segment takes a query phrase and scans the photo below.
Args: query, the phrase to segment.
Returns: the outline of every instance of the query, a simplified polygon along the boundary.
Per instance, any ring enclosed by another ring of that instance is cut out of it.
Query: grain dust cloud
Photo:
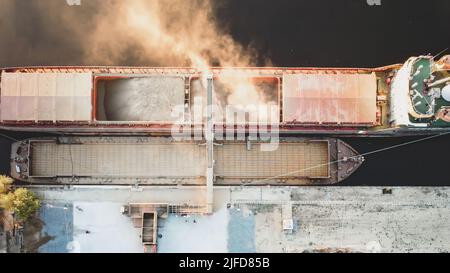
[[[184,1],[176,0],[83,0],[80,5],[70,5],[64,0],[29,0],[25,1],[9,0],[0,0],[0,32],[2,36],[0,47],[2,51],[7,50],[12,55],[1,57],[2,64],[12,65],[16,64],[23,65],[119,65],[178,66],[206,67],[211,66],[254,66],[255,52],[250,48],[245,48],[239,44],[227,33],[226,26],[219,26],[215,13],[215,8],[226,3],[221,1],[195,0]]]
[[[226,1],[190,0],[82,0],[80,5],[69,5],[66,0],[0,0],[0,31],[3,37],[0,41],[0,50],[9,54],[2,54],[0,62],[3,66],[53,65],[129,65],[175,67],[194,67],[206,73],[209,67],[215,66],[226,67],[248,67],[260,65],[255,62],[258,58],[255,50],[250,47],[241,45],[228,33],[227,26],[218,21],[216,10],[221,5],[226,5]],[[248,105],[262,105],[276,103],[272,100],[277,94],[267,97],[261,88],[248,79],[243,79],[221,81],[223,94],[218,94],[226,104],[237,105],[237,109],[244,109]],[[130,97],[130,101],[140,101]],[[122,119],[136,118],[127,116]]]

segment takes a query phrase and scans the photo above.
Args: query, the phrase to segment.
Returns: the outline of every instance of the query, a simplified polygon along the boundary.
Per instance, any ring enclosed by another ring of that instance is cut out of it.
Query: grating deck
[[[31,177],[156,177],[195,177],[206,176],[206,147],[191,143],[103,143],[88,142],[83,144],[58,144],[54,142],[32,142],[31,157]],[[260,144],[252,144],[249,151],[245,143],[227,143],[221,146],[216,146],[214,154],[215,160],[215,176],[230,178],[263,178],[283,175],[287,178],[294,177],[324,178],[329,177],[329,146],[327,141],[281,143],[276,151],[263,151]]]
[[[121,143],[109,144],[59,145],[53,142],[35,142],[32,146],[31,169],[33,177],[77,176],[81,177],[86,176],[143,177],[194,177],[204,175],[205,166],[205,147],[192,144],[125,144]]]
[[[328,153],[328,142],[324,141],[316,142],[281,143],[276,151],[262,151],[260,144],[253,144],[249,152],[246,148],[246,144],[233,143],[216,148],[215,152],[216,165],[215,174],[222,177],[239,178],[259,178],[280,176],[286,174],[288,174],[282,177],[313,177],[317,178],[329,176]],[[301,172],[297,171],[305,170]]]

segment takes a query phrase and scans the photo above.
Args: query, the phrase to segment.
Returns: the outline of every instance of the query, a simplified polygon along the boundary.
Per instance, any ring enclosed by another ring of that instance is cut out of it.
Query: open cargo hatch
[[[96,76],[95,81],[94,95],[95,121],[102,123],[172,123],[181,121],[199,123],[204,122],[206,110],[206,88],[202,78],[189,76],[175,76],[166,75],[162,76]],[[279,105],[281,84],[279,78],[275,77],[227,76],[225,77],[215,77],[213,84],[214,115],[216,124],[232,124],[267,123],[278,124],[280,109]]]
[[[120,78],[108,77],[100,77],[96,78],[95,91],[95,120],[102,122],[172,122],[177,121],[178,116],[172,116],[172,112],[176,106],[184,107],[185,101],[185,83],[183,77],[167,76],[148,76],[146,77]]]

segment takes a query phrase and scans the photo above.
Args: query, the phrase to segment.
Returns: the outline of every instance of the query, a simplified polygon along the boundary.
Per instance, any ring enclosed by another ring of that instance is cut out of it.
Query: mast
[[[213,75],[209,74],[207,77],[207,123],[205,135],[206,139],[207,151],[207,160],[206,189],[207,213],[213,213],[213,195],[214,173],[214,159],[213,155],[214,151],[214,133],[213,131],[214,127],[212,114],[213,96]]]

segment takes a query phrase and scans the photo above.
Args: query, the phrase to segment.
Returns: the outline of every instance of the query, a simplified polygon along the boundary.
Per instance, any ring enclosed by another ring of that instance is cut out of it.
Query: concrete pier
[[[237,252],[255,251],[260,252],[450,252],[450,187],[395,187],[385,191],[380,187],[214,187],[214,213],[210,215],[194,215],[184,219],[177,216],[171,216],[158,227],[161,238],[159,243],[163,252],[199,252],[203,251],[216,252],[228,251]],[[100,218],[105,217],[109,219],[118,218],[122,224],[120,229],[103,230],[98,234],[93,233],[88,236],[105,236],[105,232],[123,232],[127,230],[133,231],[133,226],[119,211],[120,205],[134,202],[182,204],[204,202],[205,187],[145,187],[141,188],[125,187],[73,187],[69,189],[36,187],[31,188],[43,199],[44,204],[57,204],[68,203],[70,208],[80,206],[84,211],[76,210],[76,218],[71,222],[74,230],[83,229],[88,222],[91,229],[96,229],[95,224],[101,224]],[[109,250],[101,245],[95,245],[96,238],[89,240],[82,240],[79,248],[93,252]],[[133,252],[141,251],[138,244],[128,238],[122,242],[125,250]],[[185,242],[182,247],[172,241],[177,240],[174,231],[190,234],[185,240],[192,240],[192,244]],[[209,232],[218,222],[223,228],[215,228],[214,240],[201,240],[200,236]],[[284,222],[291,217],[293,225],[291,232],[286,232]],[[58,206],[44,206],[43,211],[57,209]],[[90,221],[89,217],[97,217],[97,221]],[[107,234],[116,238],[121,234]],[[112,250],[119,251],[121,246],[117,246]]]

